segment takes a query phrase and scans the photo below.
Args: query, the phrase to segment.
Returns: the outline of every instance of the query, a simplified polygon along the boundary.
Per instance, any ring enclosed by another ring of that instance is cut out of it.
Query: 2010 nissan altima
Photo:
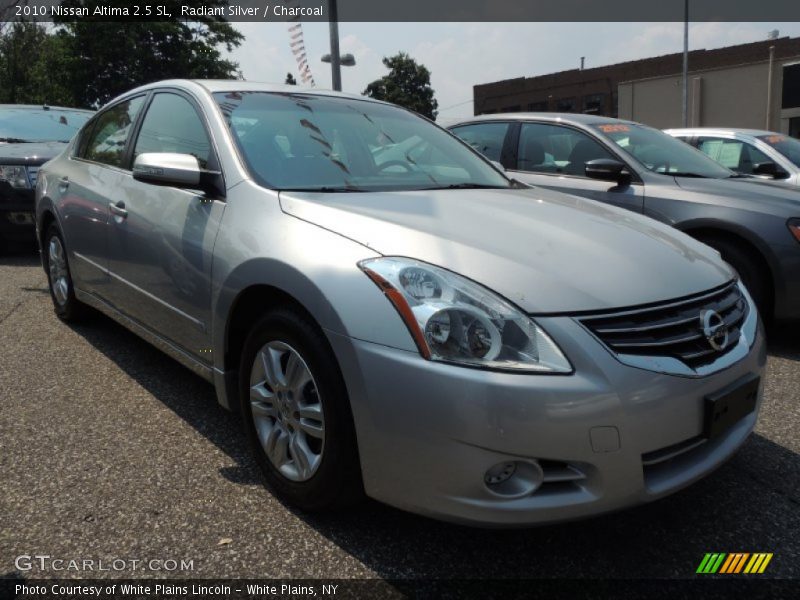
[[[272,491],[305,511],[337,507],[367,495],[392,505],[439,518],[484,525],[526,524],[583,517],[659,498],[704,476],[732,455],[755,426],[766,354],[759,319],[748,292],[714,250],[652,219],[575,197],[516,184],[458,138],[404,109],[358,96],[244,82],[168,81],[132,90],[100,110],[61,155],[42,168],[37,183],[36,225],[56,313],[66,322],[81,317],[88,305],[108,314],[214,384],[221,404],[241,412],[246,434]]]

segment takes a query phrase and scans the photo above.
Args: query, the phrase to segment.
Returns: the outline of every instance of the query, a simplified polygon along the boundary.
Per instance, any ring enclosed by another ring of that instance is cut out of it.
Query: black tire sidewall
[[[297,312],[290,310],[276,310],[265,315],[253,328],[244,345],[240,364],[239,381],[240,410],[247,438],[269,487],[281,498],[302,510],[313,511],[342,507],[352,503],[360,494],[361,482],[354,428],[345,387],[335,359],[322,333]],[[325,433],[321,463],[316,472],[308,481],[294,482],[282,475],[272,464],[263,450],[254,425],[249,399],[250,373],[257,352],[270,341],[282,341],[296,350],[306,363],[311,372],[317,387],[324,415]]]

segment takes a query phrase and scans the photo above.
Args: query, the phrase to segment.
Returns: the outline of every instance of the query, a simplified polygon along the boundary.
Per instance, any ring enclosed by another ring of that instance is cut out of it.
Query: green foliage
[[[290,85],[297,85],[297,82],[292,73],[287,73],[286,78],[284,83]]]
[[[423,65],[417,64],[415,60],[405,53],[401,52],[394,56],[383,58],[383,64],[390,69],[389,74],[369,84],[363,94],[367,96],[396,104],[417,112],[431,119],[435,119],[437,113],[438,103],[434,97],[434,92],[430,84],[430,71]]]
[[[70,89],[64,85],[64,71],[68,68],[69,58],[64,49],[61,40],[49,33],[43,24],[30,22],[16,22],[8,25],[0,35],[0,103],[22,103],[64,105],[71,105],[73,101]]]
[[[225,6],[226,0],[160,0],[159,5],[165,6],[172,16],[169,20],[109,22],[107,17],[84,17],[78,20],[57,22],[55,30],[49,31],[43,24],[17,23],[6,26],[0,33],[0,102],[33,103],[43,102],[79,107],[98,107],[119,94],[143,84],[170,78],[203,78],[232,79],[239,75],[237,64],[222,57],[221,48],[230,51],[241,44],[243,36],[219,17],[192,17],[191,22],[180,18],[180,6]],[[129,2],[121,0],[62,0],[63,7],[87,7],[92,12],[97,5],[131,8]]]

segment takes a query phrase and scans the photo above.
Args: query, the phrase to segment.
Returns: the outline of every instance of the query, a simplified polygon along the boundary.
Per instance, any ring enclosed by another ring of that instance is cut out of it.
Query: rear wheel
[[[345,506],[360,498],[362,487],[355,435],[346,391],[333,354],[322,334],[305,317],[292,310],[277,310],[268,314],[254,326],[244,346],[240,371],[240,393],[244,426],[249,441],[269,486],[279,497],[304,510],[315,511]]]
[[[85,316],[88,308],[75,297],[66,249],[60,232],[55,224],[51,224],[46,232],[43,250],[49,285],[49,289],[56,315],[61,319],[68,322],[75,321]]]

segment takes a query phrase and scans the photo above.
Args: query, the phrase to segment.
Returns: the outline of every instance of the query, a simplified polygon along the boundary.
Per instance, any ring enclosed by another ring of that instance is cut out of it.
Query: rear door
[[[115,104],[97,115],[83,130],[70,158],[63,162],[65,168],[55,183],[57,187],[56,196],[74,278],[79,288],[106,297],[109,288],[107,233],[109,209],[109,203],[114,201],[127,174],[124,166],[127,142],[138,115],[144,104],[146,96],[142,95]]]
[[[222,198],[210,197],[197,190],[163,186],[137,181],[128,173],[120,182],[118,201],[112,212],[109,229],[109,263],[113,302],[125,313],[175,343],[197,359],[206,361],[210,330],[212,250],[225,204]],[[156,152],[190,154],[196,157],[201,167],[218,171],[219,165],[201,108],[190,96],[178,91],[166,90],[153,93],[132,146],[131,164],[139,154]]]
[[[608,149],[595,138],[583,131],[571,126],[546,122],[522,122],[520,126],[515,152],[515,164],[509,171],[512,176],[526,183],[580,196],[639,212],[643,212],[644,186],[638,182],[636,172],[629,167],[634,179],[633,183],[626,185],[592,179],[585,175],[585,162],[596,159],[610,159],[621,161],[620,157]]]

